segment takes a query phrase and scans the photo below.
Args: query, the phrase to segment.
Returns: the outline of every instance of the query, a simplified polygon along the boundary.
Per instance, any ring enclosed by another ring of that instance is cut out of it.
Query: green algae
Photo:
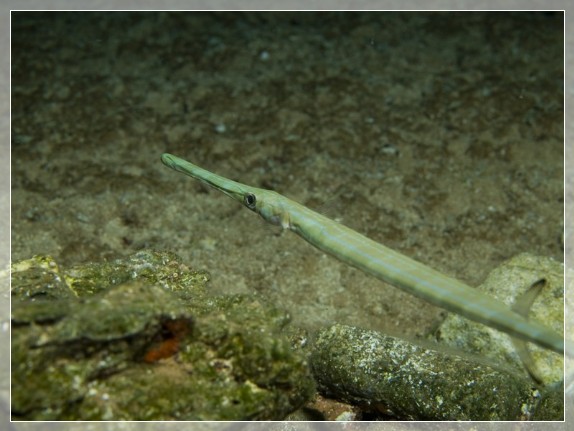
[[[151,284],[156,284],[173,291],[194,295],[198,289],[202,290],[209,279],[209,274],[204,271],[192,271],[185,267],[178,256],[169,252],[158,252],[146,250],[134,254],[126,258],[102,263],[90,263],[73,267],[64,274],[67,283],[77,296],[90,295],[109,288],[109,287],[135,279],[144,280]]]
[[[33,258],[13,263],[11,268],[12,284],[11,290],[13,298],[23,299],[27,300],[32,299],[36,300],[41,299],[59,299],[73,297],[73,292],[66,283],[57,264],[51,256],[34,256]]]
[[[302,354],[293,350],[284,332],[289,319],[286,313],[247,295],[211,296],[207,290],[208,273],[189,270],[174,254],[144,251],[120,260],[99,264],[95,263],[62,270],[49,257],[39,257],[16,263],[13,268],[12,415],[17,420],[212,420],[280,419],[304,403],[313,393],[313,383],[308,366]],[[54,290],[41,280],[58,281]],[[42,292],[52,291],[61,293],[47,295]]]

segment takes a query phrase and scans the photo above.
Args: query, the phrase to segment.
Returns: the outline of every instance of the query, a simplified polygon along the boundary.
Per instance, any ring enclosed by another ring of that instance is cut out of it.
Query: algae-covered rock
[[[12,414],[15,420],[217,420],[280,419],[303,404],[313,392],[313,385],[307,365],[301,354],[293,351],[283,331],[289,317],[283,312],[263,304],[251,296],[210,296],[206,290],[207,273],[188,270],[174,254],[145,251],[121,260],[62,269],[48,257],[37,257],[13,265]]]
[[[516,256],[492,271],[483,284],[476,288],[511,306],[536,280],[545,279],[546,284],[535,300],[528,315],[529,319],[535,320],[553,329],[559,334],[563,333],[564,317],[564,268],[562,263],[549,258],[524,253]],[[499,363],[506,363],[525,373],[524,367],[509,336],[504,333],[454,314],[450,313],[439,329],[437,338],[442,342],[462,351],[490,358]],[[537,374],[545,384],[557,384],[563,380],[563,356],[529,343],[528,348],[534,360]]]
[[[563,411],[562,392],[548,390],[542,395],[529,378],[510,369],[502,369],[448,352],[437,351],[378,333],[347,326],[335,325],[320,332],[314,344],[310,361],[320,391],[339,400],[363,406],[367,410],[375,411],[399,420],[523,420],[535,417],[547,420],[562,420]]]

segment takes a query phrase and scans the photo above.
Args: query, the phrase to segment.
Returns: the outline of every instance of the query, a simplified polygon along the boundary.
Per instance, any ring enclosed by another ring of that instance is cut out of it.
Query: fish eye
[[[256,205],[256,197],[254,194],[250,193],[247,193],[244,198],[244,202],[247,207],[251,209],[254,209]]]

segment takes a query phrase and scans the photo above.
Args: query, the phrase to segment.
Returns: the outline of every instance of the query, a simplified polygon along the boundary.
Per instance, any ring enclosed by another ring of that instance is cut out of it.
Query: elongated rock
[[[535,414],[537,419],[562,420],[561,393],[550,392],[543,397],[530,380],[510,370],[500,369],[467,358],[422,347],[403,340],[375,332],[342,325],[335,325],[319,333],[311,355],[311,365],[321,392],[338,399],[403,420],[528,420]],[[555,403],[544,403],[555,406],[552,412],[540,412],[536,410],[542,399],[547,396],[555,399]]]

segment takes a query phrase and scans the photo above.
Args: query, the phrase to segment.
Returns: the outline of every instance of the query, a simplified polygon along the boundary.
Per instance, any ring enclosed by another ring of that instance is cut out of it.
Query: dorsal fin
[[[517,297],[511,309],[526,319],[535,300],[546,284],[546,279],[542,278],[534,282],[524,293]],[[515,337],[511,337],[512,342],[526,370],[533,380],[538,384],[542,384],[543,382],[532,356],[527,346],[527,342]]]

